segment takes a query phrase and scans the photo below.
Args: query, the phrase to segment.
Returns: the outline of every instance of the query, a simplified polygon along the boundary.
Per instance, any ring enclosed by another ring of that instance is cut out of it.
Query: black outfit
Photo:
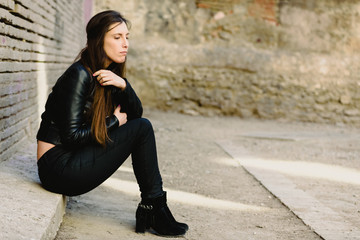
[[[107,117],[106,124],[111,142],[107,143],[105,148],[94,141],[91,135],[91,123],[86,116],[93,100],[93,90],[95,81],[85,68],[79,61],[70,66],[58,80],[48,98],[37,135],[38,140],[54,144],[55,146],[46,152],[38,161],[38,171],[40,179],[44,188],[50,191],[70,196],[83,194],[95,188],[112,175],[131,154],[134,172],[141,192],[142,200],[139,205],[136,214],[136,232],[142,233],[151,227],[156,234],[168,236],[177,236],[185,234],[188,229],[188,224],[177,222],[171,213],[166,203],[166,194],[162,188],[162,181],[158,165],[154,133],[151,123],[146,119],[142,118],[142,104],[126,78],[126,87],[123,91],[110,85],[113,103],[120,104],[122,112],[127,112],[127,123],[120,126],[118,120],[114,115]],[[113,63],[108,67],[109,71],[114,67]]]
[[[131,154],[133,163],[134,172],[143,198],[151,198],[163,195],[161,178],[158,167],[155,140],[151,123],[146,119],[142,118],[142,106],[140,101],[130,84],[125,78],[126,88],[122,90],[111,86],[113,101],[116,105],[121,104],[121,111],[127,113],[128,122],[118,128],[119,121],[114,114],[107,118],[107,126],[111,140],[105,148],[94,141],[90,133],[91,125],[85,116],[91,105],[94,80],[85,68],[79,61],[70,66],[58,80],[48,98],[42,118],[41,124],[36,139],[57,145],[42,156],[38,161],[38,170],[40,179],[44,188],[50,191],[70,196],[83,194],[95,188],[112,175]],[[113,64],[107,68],[111,71]]]

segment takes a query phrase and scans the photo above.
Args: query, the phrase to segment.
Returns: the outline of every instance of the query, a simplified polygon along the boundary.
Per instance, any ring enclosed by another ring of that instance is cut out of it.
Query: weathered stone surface
[[[146,105],[168,110],[209,115],[219,114],[276,119],[283,119],[360,125],[356,118],[360,103],[359,57],[355,53],[360,49],[360,33],[358,29],[359,18],[357,11],[360,5],[357,0],[341,2],[334,0],[296,2],[286,1],[231,1],[219,3],[221,1],[193,1],[189,0],[175,1],[170,0],[149,2],[144,0],[115,2],[110,0],[105,3],[98,4],[97,12],[103,8],[112,6],[134,20],[132,30],[135,36],[131,41],[131,47],[128,64],[129,76]]]

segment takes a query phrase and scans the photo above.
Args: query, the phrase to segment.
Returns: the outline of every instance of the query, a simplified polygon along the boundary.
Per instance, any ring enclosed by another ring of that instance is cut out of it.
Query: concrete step
[[[63,216],[65,212],[66,202],[66,197],[62,195],[52,193],[45,190],[41,187],[37,172],[36,155],[36,142],[32,138],[32,141],[27,141],[15,155],[8,160],[0,163],[0,239],[13,240],[29,239],[40,240],[54,239],[62,221]]]

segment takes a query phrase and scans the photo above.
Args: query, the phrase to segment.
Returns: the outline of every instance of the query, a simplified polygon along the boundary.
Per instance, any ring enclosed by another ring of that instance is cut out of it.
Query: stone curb
[[[41,187],[37,172],[36,157],[36,144],[28,142],[23,145],[21,150],[8,160],[0,163],[0,216],[0,239],[13,240],[29,239],[34,240],[43,240],[54,239],[62,221],[66,206],[66,197],[59,194],[50,193]]]

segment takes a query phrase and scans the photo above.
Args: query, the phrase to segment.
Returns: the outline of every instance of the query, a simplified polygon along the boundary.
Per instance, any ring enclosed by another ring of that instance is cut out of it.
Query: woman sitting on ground
[[[142,104],[125,76],[125,63],[129,45],[128,38],[128,21],[115,11],[104,11],[94,16],[89,22],[86,28],[87,36],[87,45],[80,53],[77,61],[71,65],[57,81],[47,100],[40,127],[37,135],[38,145],[37,155],[39,176],[44,188],[50,191],[70,196],[83,194],[95,188],[111,176],[131,154],[134,172],[140,189],[142,199],[138,206],[136,213],[136,232],[142,233],[151,228],[159,235],[172,236],[184,235],[188,228],[186,224],[177,222],[172,215],[166,203],[166,194],[162,187],[162,179],[159,171],[154,134],[151,123],[146,119],[142,118]]]

